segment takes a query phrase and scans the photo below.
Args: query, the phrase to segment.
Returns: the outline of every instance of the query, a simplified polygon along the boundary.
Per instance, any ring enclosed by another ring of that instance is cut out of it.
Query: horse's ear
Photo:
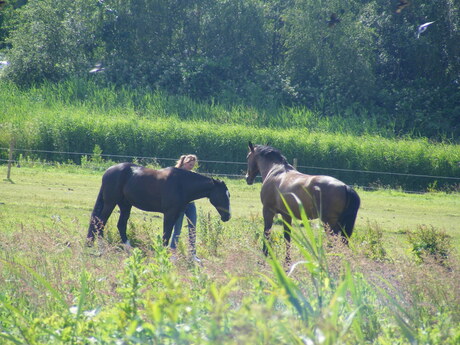
[[[248,146],[251,152],[254,152],[254,147],[251,141],[249,141],[248,144]]]

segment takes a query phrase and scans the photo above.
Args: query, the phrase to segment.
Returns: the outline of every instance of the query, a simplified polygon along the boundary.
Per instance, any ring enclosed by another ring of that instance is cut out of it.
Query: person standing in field
[[[196,230],[197,214],[196,207],[194,202],[190,202],[185,208],[184,212],[180,214],[174,226],[170,247],[174,252],[175,250],[181,233],[184,215],[185,215],[187,220],[189,232],[189,238],[190,252],[193,260],[198,262],[202,261],[196,256]],[[189,171],[193,170],[198,160],[196,155],[190,154],[182,155],[177,161],[175,167],[177,168],[184,169]]]

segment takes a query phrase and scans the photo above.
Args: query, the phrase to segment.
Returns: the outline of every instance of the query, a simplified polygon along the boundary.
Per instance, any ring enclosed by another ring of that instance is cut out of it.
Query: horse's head
[[[220,215],[223,222],[227,221],[231,218],[230,207],[230,194],[226,185],[223,181],[213,179],[214,186],[210,192],[209,199],[212,205],[216,208]]]
[[[255,158],[256,152],[255,154],[255,149],[252,143],[250,141],[249,144],[249,152],[247,156],[247,164],[248,162],[246,177],[246,181],[248,185],[252,185],[256,177],[259,172],[259,169]]]

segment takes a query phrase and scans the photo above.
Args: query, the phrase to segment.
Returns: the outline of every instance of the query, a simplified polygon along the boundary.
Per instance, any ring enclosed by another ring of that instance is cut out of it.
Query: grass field
[[[100,257],[99,247],[87,248],[84,244],[90,214],[100,186],[102,171],[94,171],[73,166],[61,167],[29,167],[13,168],[10,180],[0,180],[0,232],[2,239],[0,246],[0,303],[0,337],[10,343],[88,343],[93,333],[97,343],[117,343],[114,334],[123,333],[118,339],[125,339],[125,343],[201,343],[256,344],[287,343],[321,343],[317,329],[328,330],[325,343],[355,343],[359,340],[368,343],[407,343],[413,338],[425,343],[455,343],[460,334],[457,322],[460,318],[458,281],[459,275],[456,254],[460,244],[460,195],[443,193],[409,194],[393,190],[368,191],[358,190],[362,203],[350,248],[327,247],[329,264],[326,277],[307,267],[298,269],[293,276],[294,285],[284,275],[266,262],[261,254],[263,224],[259,196],[261,183],[249,186],[242,180],[226,179],[231,194],[232,218],[228,223],[221,223],[215,210],[207,200],[197,200],[199,221],[197,232],[198,254],[203,260],[203,267],[189,265],[185,244],[181,242],[179,259],[172,264],[160,244],[162,215],[134,210],[128,226],[128,238],[146,255],[144,259],[121,250],[116,226],[117,212],[109,219],[106,252]],[[430,261],[417,264],[408,235],[423,228],[429,228],[448,235],[453,260],[449,270]],[[366,281],[375,282],[381,276],[389,281],[395,295],[385,300],[367,292],[368,286],[361,285],[354,275],[354,291],[347,277],[349,291],[343,296],[363,288],[359,302],[353,298],[350,306],[336,305],[346,260],[350,260],[353,272],[363,272]],[[76,305],[86,312],[97,310],[98,318],[87,320],[81,317],[77,326],[72,326],[69,338],[48,335],[50,330],[63,332],[67,321],[57,300],[70,307]],[[168,328],[156,338],[150,333],[131,336],[148,323],[157,328],[160,320],[168,320]],[[277,257],[284,258],[281,221],[278,221],[273,236],[272,246]],[[345,331],[347,316],[355,316],[368,333],[364,336],[357,330]],[[404,310],[404,327],[386,306],[393,300],[399,313]],[[313,314],[306,316],[296,306],[297,299],[312,306]],[[356,303],[368,311],[339,314]],[[294,247],[294,261],[306,260],[300,247]],[[148,267],[156,273],[149,280],[141,275]],[[315,294],[307,291],[317,286],[319,280],[323,289]],[[172,289],[178,294],[175,298],[167,295],[164,289]],[[134,280],[146,279],[146,284],[136,288]],[[104,332],[94,329],[99,322],[106,324]],[[120,310],[127,315],[123,322],[116,318]],[[332,320],[328,315],[334,310],[341,316]],[[191,330],[181,332],[186,319]],[[160,304],[148,314],[153,300]],[[144,265],[142,260],[147,260],[155,266]],[[6,166],[0,172],[6,178]],[[317,237],[323,230],[315,230]],[[316,302],[309,299],[317,295]]]
[[[60,169],[56,168],[13,168],[11,181],[3,179],[0,195],[2,211],[1,222],[3,231],[13,232],[18,224],[32,224],[40,226],[51,226],[57,216],[63,221],[77,221],[85,227],[97,196],[103,172],[69,167]],[[357,231],[364,231],[368,224],[377,224],[389,238],[396,238],[407,231],[416,230],[419,225],[430,225],[446,232],[452,237],[456,246],[460,246],[460,199],[457,193],[450,194],[440,193],[410,194],[394,190],[365,191],[358,190],[362,201],[356,224]],[[233,220],[251,219],[262,226],[261,207],[259,196],[261,183],[248,187],[244,180],[226,179],[232,195]],[[203,199],[197,202],[198,208],[203,212],[212,212],[213,208],[207,200]],[[150,214],[135,209],[132,218],[140,218]],[[116,223],[112,218],[110,226],[112,229]],[[389,243],[388,248],[394,248],[394,243]],[[232,221],[224,226],[232,227]],[[3,174],[6,178],[6,166]],[[157,226],[161,226],[160,221]]]

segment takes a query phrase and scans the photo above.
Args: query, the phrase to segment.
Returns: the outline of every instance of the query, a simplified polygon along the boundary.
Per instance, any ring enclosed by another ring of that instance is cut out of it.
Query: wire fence
[[[0,159],[0,164],[5,164],[18,167],[22,164],[26,163],[29,165],[42,165],[53,166],[67,164],[61,162],[53,161],[26,159],[13,159],[13,153],[28,154],[53,154],[66,155],[76,157],[80,157],[80,161],[85,157],[94,157],[96,156],[109,161],[121,161],[119,160],[155,163],[162,167],[171,166],[176,162],[177,158],[150,156],[119,155],[115,154],[100,154],[80,152],[74,152],[60,151],[13,148],[0,147],[0,151],[9,151],[9,159]],[[331,171],[361,174],[371,174],[379,176],[398,176],[420,178],[435,179],[450,181],[454,184],[460,184],[460,177],[440,176],[435,175],[413,174],[395,172],[377,171],[328,167],[301,165],[294,164],[297,170],[301,172],[308,173],[308,171]],[[235,166],[241,166],[242,171],[246,168],[247,162],[208,160],[200,159],[199,162],[203,164],[218,164],[231,166],[233,171]],[[230,178],[244,178],[245,173],[238,174],[232,173],[217,173],[206,171],[200,171],[201,174]],[[92,164],[89,161],[85,166],[89,168],[103,170],[106,166],[102,164]],[[367,190],[374,190],[383,189],[380,187],[376,187],[357,185],[357,187]],[[416,190],[416,191],[404,190],[404,192],[411,193],[422,193],[426,191]],[[295,164],[298,159],[294,159]],[[7,176],[8,180],[11,177]]]

